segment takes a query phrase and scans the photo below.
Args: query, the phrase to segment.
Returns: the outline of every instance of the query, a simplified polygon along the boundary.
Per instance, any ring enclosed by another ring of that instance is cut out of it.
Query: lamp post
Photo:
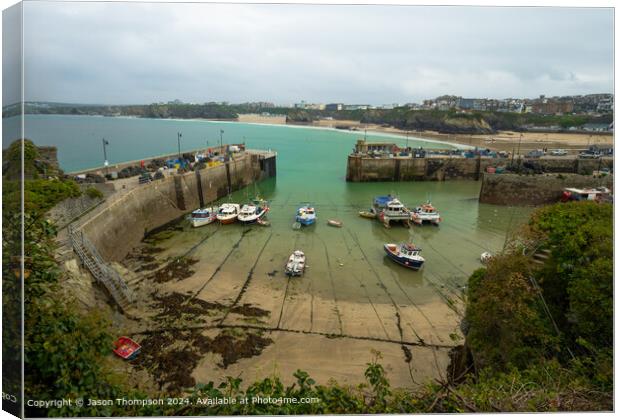
[[[223,153],[223,136],[224,130],[220,129],[220,153]]]
[[[178,153],[179,161],[181,158],[180,141],[181,141],[182,133],[180,132],[177,133],[178,147]]]
[[[104,157],[104,166],[107,172],[108,163],[107,156],[106,146],[110,144],[109,143],[105,138],[102,138],[103,151]]]

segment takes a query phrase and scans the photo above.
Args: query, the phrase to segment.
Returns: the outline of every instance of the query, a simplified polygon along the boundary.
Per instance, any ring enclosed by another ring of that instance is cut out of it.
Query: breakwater
[[[567,174],[538,174],[530,175],[508,174],[491,174],[485,173],[483,177],[479,199],[480,203],[502,205],[540,205],[556,203],[561,199],[564,188],[591,188],[602,187],[613,188],[613,176],[609,175],[601,177],[595,177],[591,175]]]
[[[401,157],[386,157],[374,158],[357,154],[348,155],[346,179],[349,182],[399,181],[434,181],[457,180],[479,180],[489,167],[506,166],[519,166],[527,168],[536,168],[541,171],[549,173],[562,173],[589,174],[601,168],[613,168],[613,158],[589,159],[583,159],[571,157],[549,157],[522,159],[481,157],[467,158],[456,156],[435,156],[419,158]]]
[[[250,184],[276,175],[276,153],[264,151],[246,151],[235,156],[225,163],[195,171],[170,175],[147,184],[137,185],[125,191],[126,186],[117,181],[119,192],[108,199],[104,206],[93,211],[94,214],[79,226],[107,262],[120,260],[143,239],[147,233],[181,217],[193,210],[225,196]]]

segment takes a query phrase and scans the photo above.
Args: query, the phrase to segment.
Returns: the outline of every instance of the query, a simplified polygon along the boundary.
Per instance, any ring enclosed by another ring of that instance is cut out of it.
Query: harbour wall
[[[520,165],[524,167],[536,167],[545,172],[554,173],[565,173],[586,174],[599,169],[613,167],[613,158],[587,159],[560,157],[550,157],[522,159],[479,157],[475,158],[465,158],[458,156],[438,156],[419,158],[372,158],[353,154],[348,156],[346,180],[350,182],[401,181],[433,181],[456,180],[479,180],[489,167]]]
[[[127,191],[122,191],[113,196],[100,208],[95,209],[92,216],[78,227],[84,232],[106,261],[118,261],[124,258],[131,249],[138,245],[145,235],[157,228],[180,218],[197,208],[216,200],[250,184],[276,175],[276,153],[252,151],[242,153],[227,163],[191,172],[171,175],[159,180],[136,186]]]
[[[508,174],[492,174],[483,174],[479,199],[481,203],[501,205],[540,205],[556,203],[561,199],[564,188],[591,188],[604,186],[613,189],[613,177],[609,175],[601,177],[597,177],[590,175],[568,174],[538,174],[530,175]]]

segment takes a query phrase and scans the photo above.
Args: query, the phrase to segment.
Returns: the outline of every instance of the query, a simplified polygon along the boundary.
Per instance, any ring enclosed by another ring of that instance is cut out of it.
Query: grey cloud
[[[287,104],[301,99],[324,102],[334,101],[376,103],[409,102],[448,93],[470,96],[506,97],[585,93],[611,91],[613,87],[613,9],[539,8],[266,5],[31,2],[25,5],[26,99],[97,103],[140,103],[176,99],[199,102],[218,100],[237,102],[249,100],[268,100]]]

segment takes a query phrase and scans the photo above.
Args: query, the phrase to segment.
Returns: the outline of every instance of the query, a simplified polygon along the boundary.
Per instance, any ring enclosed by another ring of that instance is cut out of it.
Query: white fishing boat
[[[415,208],[411,213],[411,220],[415,223],[419,225],[423,224],[424,222],[428,222],[437,225],[442,221],[441,217],[434,206],[429,202]]]
[[[238,216],[240,209],[239,204],[229,203],[223,203],[219,208],[216,216],[218,221],[223,224],[229,224],[235,222]]]
[[[208,208],[198,209],[192,212],[190,216],[190,219],[193,227],[198,227],[210,224],[211,223],[216,220],[216,212],[214,208],[210,207]]]
[[[380,197],[376,197],[374,201],[374,209],[378,214],[378,218],[387,228],[391,221],[401,221],[405,224],[408,225],[411,218],[411,213],[409,209],[395,197],[389,196],[384,196]]]
[[[269,208],[264,201],[261,201],[261,204],[245,204],[241,209],[238,216],[238,221],[242,223],[254,223],[258,221],[258,219],[265,215],[269,210]]]
[[[565,188],[560,201],[566,202],[567,201],[586,201],[609,202],[613,201],[611,197],[611,190],[605,187],[599,187],[597,188],[587,188],[583,189],[577,188]]]
[[[305,270],[305,266],[306,258],[304,252],[299,250],[295,250],[289,258],[285,267],[285,273],[289,276],[301,276]]]

